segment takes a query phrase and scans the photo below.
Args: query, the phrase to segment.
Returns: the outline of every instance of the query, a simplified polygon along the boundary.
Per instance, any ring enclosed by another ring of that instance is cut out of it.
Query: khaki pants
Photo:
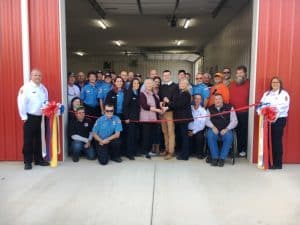
[[[167,122],[163,122],[162,125],[162,129],[164,137],[165,146],[166,150],[169,154],[173,154],[174,153],[175,145],[175,128],[174,123],[173,121],[169,121]],[[163,120],[173,120],[173,113],[172,111],[168,111],[163,114],[162,117]]]

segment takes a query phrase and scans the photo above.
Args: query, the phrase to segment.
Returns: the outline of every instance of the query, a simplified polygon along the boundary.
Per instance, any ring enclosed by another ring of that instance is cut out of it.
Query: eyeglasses
[[[276,81],[272,82],[272,84],[277,84],[281,82],[274,82]]]
[[[79,111],[78,110],[77,114],[85,114],[85,112]]]
[[[113,110],[105,110],[105,112],[109,113],[113,113],[115,111]]]
[[[223,73],[227,74],[231,74],[230,73],[229,71],[223,71]]]

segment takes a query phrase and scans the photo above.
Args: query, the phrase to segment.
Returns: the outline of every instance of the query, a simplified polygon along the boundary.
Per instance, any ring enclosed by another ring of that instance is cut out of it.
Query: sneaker
[[[157,153],[155,152],[150,151],[149,154],[151,156],[157,156]]]
[[[243,151],[239,153],[239,156],[242,157],[246,157],[246,153],[247,152]]]
[[[224,165],[224,159],[219,159],[218,164],[219,167],[223,167]]]
[[[151,156],[148,152],[145,156],[145,158],[150,159],[151,159]]]
[[[131,156],[128,156],[126,157],[130,160],[135,160],[135,157]]]

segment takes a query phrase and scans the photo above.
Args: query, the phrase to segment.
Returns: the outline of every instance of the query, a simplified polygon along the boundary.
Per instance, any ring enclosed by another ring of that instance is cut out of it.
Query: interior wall
[[[240,13],[235,16],[230,23],[229,23],[205,46],[204,51],[204,66],[205,72],[213,73],[217,71],[223,70],[224,66],[231,68],[233,70],[239,65],[244,65],[250,68],[251,52],[251,46],[252,24],[252,4],[249,3],[245,7],[240,10]]]
[[[193,63],[188,61],[180,60],[148,60],[142,56],[104,56],[94,57],[86,55],[82,57],[80,56],[73,55],[68,57],[68,71],[76,72],[80,71],[87,72],[90,70],[100,69],[103,70],[110,70],[114,71],[118,73],[123,70],[131,71],[142,74],[144,77],[148,74],[151,69],[156,69],[160,75],[166,69],[171,71],[175,78],[177,74],[178,70],[183,69],[191,73],[193,72]],[[104,69],[104,62],[111,62],[111,69]]]

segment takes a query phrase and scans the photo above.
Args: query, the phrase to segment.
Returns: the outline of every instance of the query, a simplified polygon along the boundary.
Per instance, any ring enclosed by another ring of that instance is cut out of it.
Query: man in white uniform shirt
[[[194,96],[193,94],[193,99],[194,105],[191,106],[193,118],[194,118],[194,121],[190,122],[188,126],[188,134],[190,138],[190,151],[191,153],[195,153],[197,158],[202,160],[205,156],[203,151],[204,147],[204,132],[206,121],[207,112],[201,105],[202,99],[200,94],[195,94]]]
[[[44,161],[42,155],[41,132],[42,109],[41,111],[44,102],[48,100],[48,92],[44,85],[41,84],[42,74],[40,70],[34,69],[30,73],[31,78],[30,81],[25,84],[20,88],[17,100],[18,102],[19,115],[24,123],[23,126],[23,149],[24,165],[25,163],[24,169],[28,170],[32,169],[32,162],[34,158],[35,165],[48,166],[50,162]]]

